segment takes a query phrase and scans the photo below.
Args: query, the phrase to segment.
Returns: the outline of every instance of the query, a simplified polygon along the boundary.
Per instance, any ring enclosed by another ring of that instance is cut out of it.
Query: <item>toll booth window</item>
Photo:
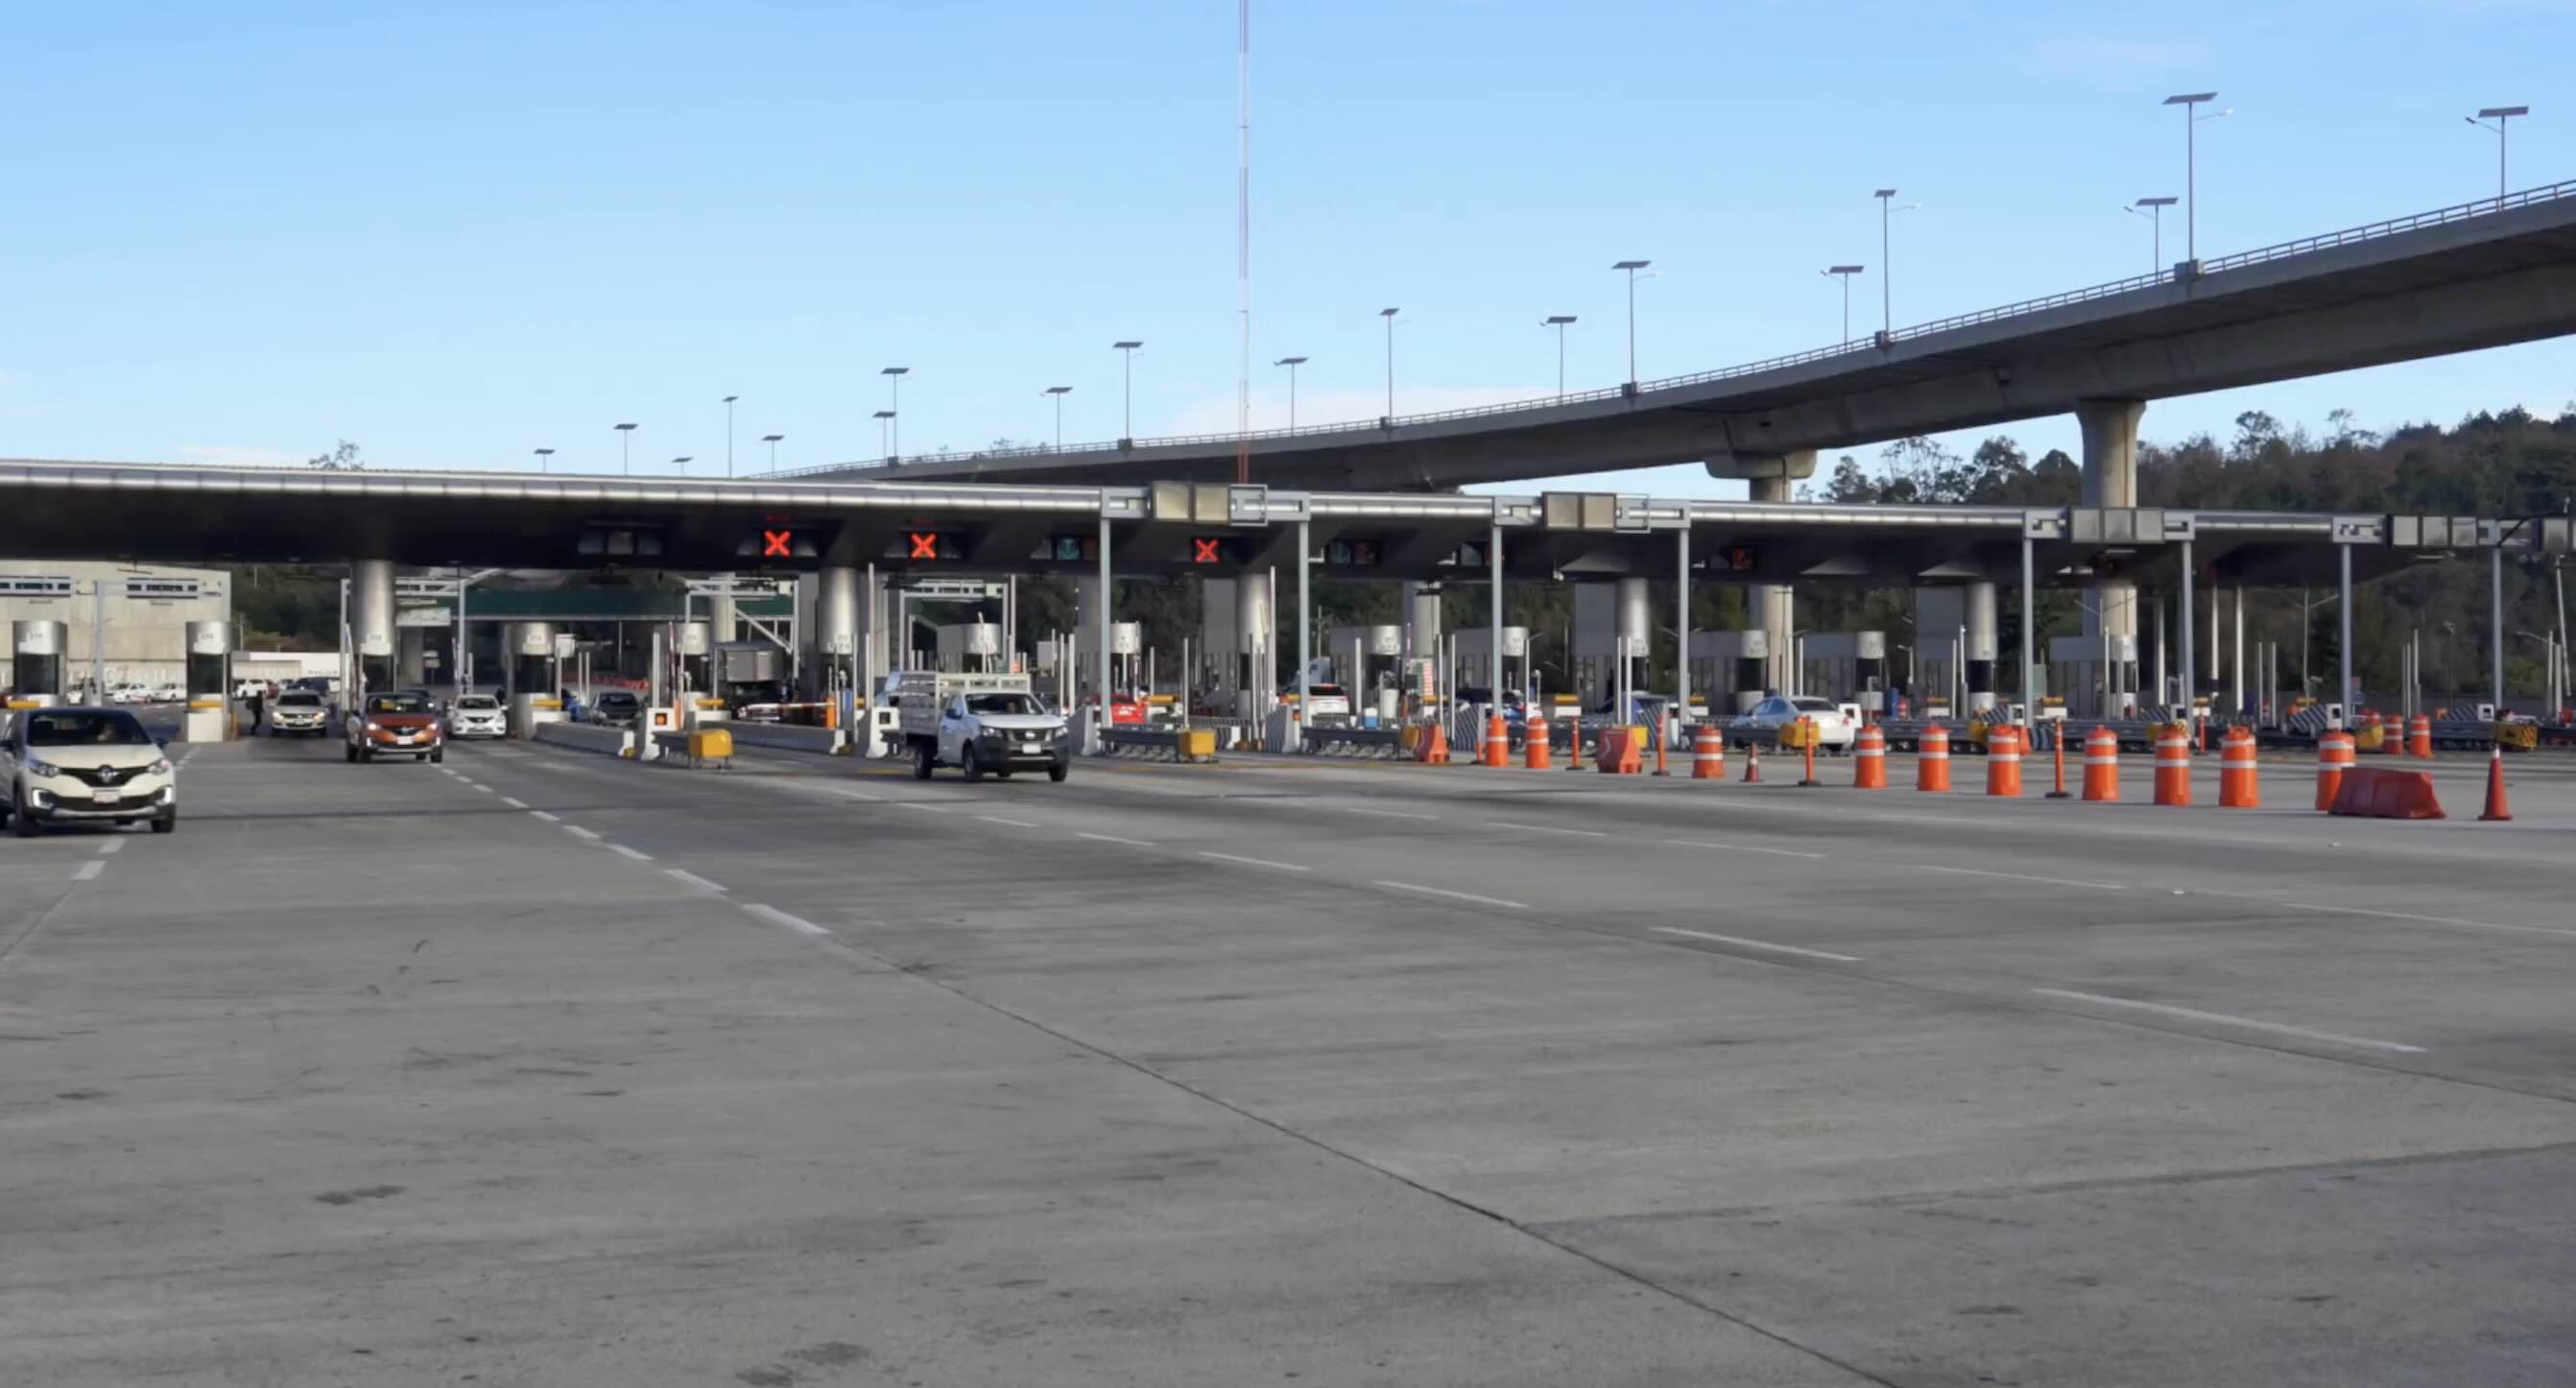
[[[1030,695],[1016,692],[971,695],[965,701],[968,713],[975,715],[1015,716],[1020,715],[1039,715],[1047,712],[1041,703]]]
[[[118,711],[48,712],[32,711],[27,716],[27,742],[29,746],[148,745],[153,741],[133,715]]]

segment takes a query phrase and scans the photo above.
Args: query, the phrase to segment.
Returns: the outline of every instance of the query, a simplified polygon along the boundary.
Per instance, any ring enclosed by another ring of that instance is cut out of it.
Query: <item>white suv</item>
[[[7,799],[0,810],[18,837],[32,837],[44,824],[86,821],[129,824],[148,819],[155,833],[169,833],[176,827],[175,773],[161,746],[132,714],[117,708],[71,706],[20,711],[0,741],[0,774],[7,777]]]

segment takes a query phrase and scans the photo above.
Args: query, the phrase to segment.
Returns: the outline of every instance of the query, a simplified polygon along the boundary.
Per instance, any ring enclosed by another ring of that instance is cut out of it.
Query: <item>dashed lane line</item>
[[[103,841],[100,845],[98,850],[99,856],[106,856],[114,854],[120,851],[124,845],[124,841],[120,838],[113,838]]]
[[[1727,944],[1749,949],[1842,963],[1861,962],[1860,957],[1752,939],[1672,927],[1652,927],[1656,933]]]
[[[675,879],[707,891],[724,894],[727,890],[724,886],[709,879],[679,868],[664,868],[665,873]]]
[[[528,803],[514,797],[502,796],[503,803],[514,809],[525,810],[530,808]]]
[[[1716,841],[1667,839],[1659,841],[1670,846],[1763,854],[1813,860],[1824,860],[1829,855],[1822,853]]]
[[[615,852],[632,860],[646,862],[654,861],[651,855],[623,844],[615,843],[605,845]]]
[[[2035,994],[2107,1007],[2137,1010],[2268,1033],[2294,1036],[2327,1043],[2406,1054],[2424,1054],[2424,1047],[2403,1043],[2355,1036],[2177,1006],[2147,1002],[2073,990],[2041,987],[2032,989]]]
[[[578,825],[565,824],[561,825],[566,831],[589,840],[597,841],[603,837],[598,832]]]
[[[936,804],[920,801],[899,801],[893,802],[903,807],[929,813],[947,814],[956,812],[956,807]]]
[[[1380,879],[1373,884],[1381,887],[1506,909],[1521,910],[1529,909],[1528,904],[1519,902],[1448,889],[1398,881]]]
[[[552,823],[560,823],[560,817],[550,812],[539,810],[530,810],[532,816],[541,820]]]
[[[992,815],[978,815],[974,818],[987,822],[1014,827],[1034,829],[1042,826],[1034,822]]]
[[[2061,878],[1993,870],[1977,869],[1927,864],[1908,864],[1907,867],[1917,870],[1958,875],[2017,880],[2035,883],[2105,890],[2126,890],[2126,884],[2120,883]]]
[[[74,881],[89,881],[99,876],[105,865],[103,861],[95,858],[81,864],[72,875]]]
[[[1157,847],[1156,842],[1133,838],[1087,831],[1076,831],[1076,837],[1096,841],[1148,848]]]
[[[824,927],[768,905],[756,903],[743,903],[742,908],[745,912],[768,922],[801,934],[814,937],[829,937],[834,933]]]
[[[1486,821],[1485,826],[1527,832],[1598,838],[1608,837],[1608,832],[1557,826],[1532,825],[1514,822]]]
[[[1343,812],[1363,816],[1424,821],[1437,821],[1441,816],[1427,813],[1396,811],[1353,806],[1341,808]]]
[[[1303,873],[1312,871],[1310,867],[1302,865],[1220,852],[1201,850],[1197,856],[1210,859],[1276,870]]]
[[[846,788],[834,787],[828,788],[830,793],[840,797],[858,801],[875,802],[881,801],[882,797]]]

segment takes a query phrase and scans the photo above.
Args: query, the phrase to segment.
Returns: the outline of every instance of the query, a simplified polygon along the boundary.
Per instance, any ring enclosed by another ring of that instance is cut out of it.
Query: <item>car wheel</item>
[[[1061,783],[1066,781],[1069,775],[1069,761],[1060,760],[1049,765],[1048,774],[1051,783]]]
[[[971,743],[961,749],[961,769],[964,779],[970,782],[980,782],[984,774],[984,770]]]
[[[151,821],[151,832],[158,834],[174,833],[176,818],[175,808],[155,816]]]
[[[11,830],[18,838],[34,838],[41,828],[33,816],[28,813],[23,803],[13,803],[11,817]]]
[[[443,747],[427,754],[426,760],[435,764],[443,764],[444,756],[444,751]]]
[[[359,762],[363,764],[371,763],[375,755],[371,747],[360,747],[357,754]]]
[[[354,764],[358,759],[358,750],[355,746],[344,745],[344,761]]]
[[[931,749],[925,744],[916,744],[914,751],[913,773],[916,780],[930,780],[935,764],[935,758]]]

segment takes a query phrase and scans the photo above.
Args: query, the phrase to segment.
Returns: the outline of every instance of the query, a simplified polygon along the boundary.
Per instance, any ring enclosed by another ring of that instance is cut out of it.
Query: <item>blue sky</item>
[[[618,421],[634,421],[637,464],[723,470],[725,394],[738,394],[737,464],[765,466],[761,434],[782,431],[785,467],[876,455],[887,364],[904,364],[903,448],[1047,437],[1059,383],[1068,442],[1119,433],[1118,337],[1136,337],[1135,432],[1229,429],[1235,414],[1235,6],[1227,0],[524,4],[16,5],[10,18],[11,96],[0,152],[13,195],[0,240],[0,455],[158,460],[297,460],[347,437],[390,466],[526,467],[548,445],[560,470],[615,471]],[[1551,313],[1571,313],[1569,384],[1607,386],[1625,376],[1621,257],[1655,261],[1637,296],[1640,373],[1652,378],[1819,346],[1839,337],[1840,300],[1821,266],[1856,260],[1855,332],[1879,319],[1878,185],[1897,186],[1895,317],[1914,322],[2145,271],[2150,228],[2120,205],[2182,188],[2182,126],[2165,93],[2215,88],[2235,114],[2201,127],[2199,246],[2211,255],[2492,194],[2495,141],[2460,118],[2482,104],[2531,103],[2511,143],[2517,188],[2576,176],[2576,101],[2564,98],[2576,0],[2348,0],[2337,4],[1619,3],[1614,0],[1254,0],[1254,422],[1285,422],[1283,355],[1304,354],[1300,422],[1375,416],[1385,393],[1382,307],[1397,305],[1396,408],[1407,413],[1552,390]],[[2576,395],[2576,343],[2563,341],[2154,405],[2150,438],[2219,431],[2247,407],[2314,425],[2343,405],[2374,427],[2518,403],[2553,413]],[[2071,419],[2011,428],[2027,448],[2076,447]],[[1664,492],[1725,490],[1686,469],[1623,478]]]

